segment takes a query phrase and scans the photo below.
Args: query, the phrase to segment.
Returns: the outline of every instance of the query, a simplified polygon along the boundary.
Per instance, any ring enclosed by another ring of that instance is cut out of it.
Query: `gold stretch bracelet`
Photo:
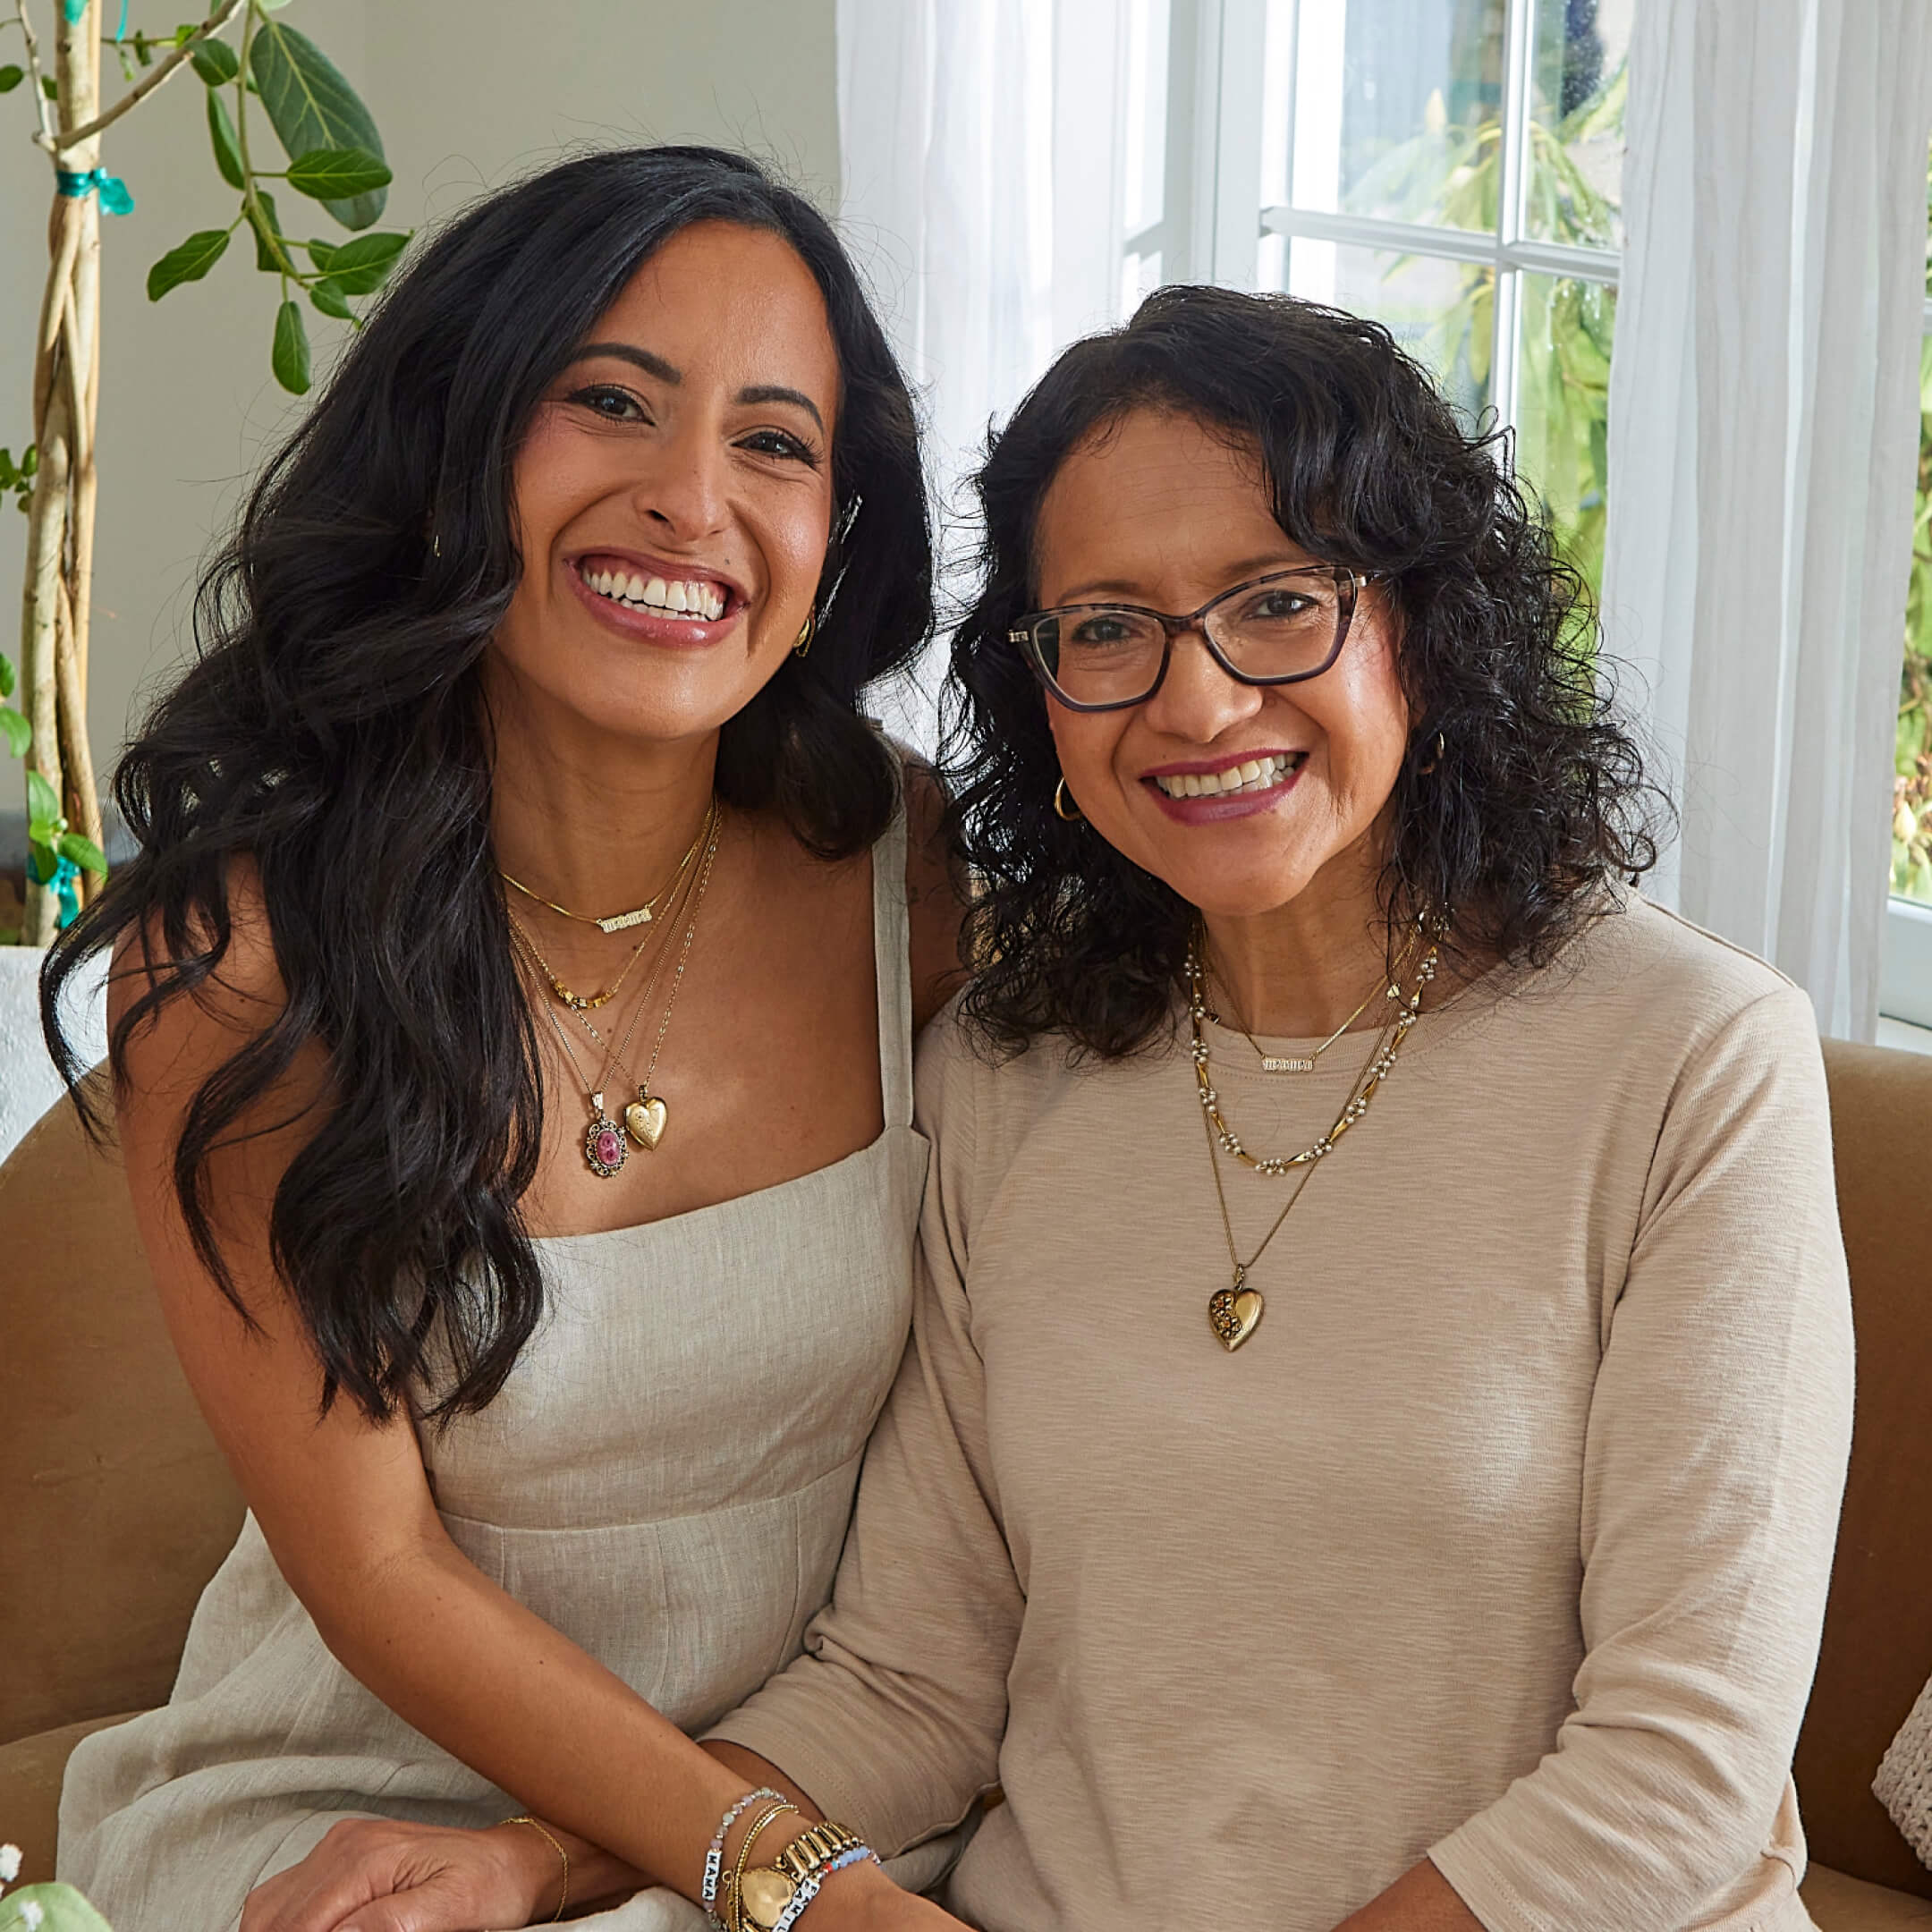
[[[547,1826],[535,1818],[526,1813],[500,1821],[504,1824],[528,1826],[540,1835],[559,1855],[563,1870],[561,1896],[551,1922],[560,1922],[570,1900],[570,1858],[564,1846]]]

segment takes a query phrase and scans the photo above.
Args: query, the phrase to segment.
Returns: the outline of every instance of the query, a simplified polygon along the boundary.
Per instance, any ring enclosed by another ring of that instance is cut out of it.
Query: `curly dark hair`
[[[1449,916],[1448,953],[1541,965],[1609,900],[1601,886],[1655,865],[1658,826],[1668,811],[1614,704],[1588,587],[1555,548],[1547,513],[1514,479],[1503,436],[1468,434],[1423,369],[1375,322],[1293,298],[1176,284],[1153,293],[1125,326],[1078,342],[1058,359],[995,437],[975,481],[985,520],[979,594],[954,634],[945,750],[953,835],[982,887],[969,914],[967,945],[979,967],[963,1008],[984,1038],[1008,1052],[1054,1031],[1084,1052],[1118,1057],[1169,1035],[1195,909],[1081,824],[1062,822],[1051,808],[1059,770],[1041,690],[1008,631],[1038,602],[1035,535],[1042,502],[1062,463],[1085,440],[1141,407],[1179,411],[1258,454],[1275,521],[1314,557],[1377,575],[1397,618],[1397,660],[1412,720],[1411,741],[1388,807],[1389,844],[1378,889],[1390,943],[1425,911]]]
[[[850,259],[822,215],[749,158],[716,149],[668,147],[597,153],[555,166],[479,202],[425,247],[348,350],[320,400],[268,468],[199,590],[197,661],[157,706],[118,767],[114,795],[140,850],[54,948],[42,977],[43,1025],[78,1104],[88,1107],[57,1014],[63,983],[126,933],[160,936],[148,984],[114,1028],[110,1056],[122,1078],[131,1038],[166,1004],[204,988],[231,945],[230,865],[253,860],[287,1004],[206,1080],[187,1109],[173,1160],[174,1190],[198,1255],[245,1316],[210,1221],[209,1165],[312,1042],[326,1051],[326,1099],[277,1187],[270,1216],[271,1252],[323,1365],[325,1408],[340,1390],[373,1418],[425,1394],[449,1413],[482,1408],[498,1390],[544,1312],[543,1280],[520,1210],[537,1168],[543,1103],[533,1019],[519,985],[491,843],[492,750],[479,667],[521,573],[512,497],[513,461],[541,396],[595,320],[653,252],[690,224],[719,220],[777,233],[800,254],[822,292],[842,380],[830,472],[845,522],[826,556],[809,659],[793,656],[720,733],[716,787],[728,805],[774,812],[810,851],[835,859],[875,841],[896,808],[893,757],[859,708],[863,687],[913,657],[931,630],[931,555],[916,411]],[[428,1389],[445,1345],[452,1372]]]

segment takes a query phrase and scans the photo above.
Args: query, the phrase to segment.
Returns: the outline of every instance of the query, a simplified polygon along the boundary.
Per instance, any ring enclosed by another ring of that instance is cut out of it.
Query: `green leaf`
[[[16,687],[16,672],[12,661],[4,652],[0,652],[0,699],[11,697]]]
[[[46,885],[52,881],[57,867],[56,855],[49,844],[30,836],[29,843],[28,877],[34,884]]]
[[[183,283],[202,279],[225,252],[230,237],[227,230],[199,231],[162,258],[149,270],[147,285],[149,301],[158,301],[171,290]]]
[[[198,75],[211,88],[231,84],[239,73],[239,58],[234,50],[224,41],[210,38],[197,44],[190,54],[190,61]]]
[[[209,133],[218,172],[230,187],[240,190],[246,184],[236,131],[221,95],[211,90],[207,97],[207,115]]]
[[[20,85],[24,78],[24,69],[17,64],[0,65],[0,94],[9,92]]]
[[[23,452],[19,472],[21,477],[30,479],[37,474],[38,466],[38,453],[37,445],[29,445]]]
[[[105,877],[107,872],[107,864],[105,855],[98,845],[80,833],[69,832],[62,836],[56,848],[57,852],[82,869]]]
[[[360,236],[333,251],[327,265],[328,275],[346,294],[360,295],[370,293],[382,285],[408,244],[410,236],[394,233],[381,233]]]
[[[29,1921],[20,1908],[30,1903],[38,1906],[40,1915],[33,1921],[44,1932],[110,1932],[106,1921],[77,1890],[66,1884],[33,1885],[9,1894],[0,1912],[14,1908],[4,1924],[25,1926]]]
[[[54,78],[43,76],[41,83],[44,97],[50,101],[58,102],[58,89]]]
[[[50,781],[40,771],[30,770],[27,775],[27,789],[31,835],[50,844],[61,818],[60,801]]]
[[[312,284],[309,292],[314,306],[324,314],[343,320],[354,321],[356,318],[344,298],[340,286],[331,279],[324,279]]]
[[[264,272],[283,273],[292,264],[292,250],[283,238],[278,212],[273,196],[260,191],[257,198],[266,222],[258,217],[252,205],[245,211],[256,242],[256,267]]]
[[[275,20],[259,22],[250,47],[250,71],[277,136],[292,159],[322,149],[358,150],[380,161],[386,157],[380,135],[368,110],[343,76],[307,37]],[[368,229],[380,217],[386,200],[386,188],[378,187],[323,203],[338,221],[352,230]]]
[[[305,394],[309,386],[309,350],[301,312],[294,301],[287,301],[279,305],[275,329],[271,365],[277,381],[286,391],[298,395]]]
[[[318,149],[297,157],[287,171],[290,184],[304,194],[323,201],[347,199],[388,186],[393,177],[384,161],[360,149]]]
[[[317,269],[325,272],[328,270],[338,250],[337,245],[324,241],[311,239],[303,244]]]
[[[31,727],[27,718],[15,709],[0,708],[0,737],[5,738],[11,756],[23,757],[31,744]]]

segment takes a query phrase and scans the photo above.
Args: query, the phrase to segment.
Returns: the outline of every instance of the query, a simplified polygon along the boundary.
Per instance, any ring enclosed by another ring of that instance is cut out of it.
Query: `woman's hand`
[[[239,1932],[480,1932],[480,1928],[520,1928],[554,1912],[560,1894],[561,1863],[555,1851],[529,1826],[499,1826],[485,1830],[453,1829],[392,1821],[351,1818],[335,1825],[304,1860],[257,1886],[245,1902]]]

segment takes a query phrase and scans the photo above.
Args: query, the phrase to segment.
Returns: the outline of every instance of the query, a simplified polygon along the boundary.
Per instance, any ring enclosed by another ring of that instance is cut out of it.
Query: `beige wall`
[[[462,9],[356,0],[294,0],[286,18],[323,47],[363,93],[384,134],[395,179],[384,226],[404,227],[450,217],[479,192],[577,146],[657,140],[699,140],[756,151],[830,208],[836,198],[837,157],[833,0],[577,0],[530,9],[497,0]],[[97,763],[106,767],[123,740],[131,708],[168,676],[189,646],[188,618],[197,564],[237,504],[250,471],[299,409],[274,386],[267,360],[275,289],[238,242],[208,278],[149,305],[143,284],[149,263],[191,232],[225,223],[233,198],[215,173],[208,148],[199,81],[179,76],[113,132],[106,164],[126,179],[139,203],[133,216],[106,222],[100,510],[89,709]],[[32,112],[24,89],[0,99],[0,442],[18,453],[30,430],[30,346],[42,271],[48,171],[27,137]],[[0,624],[15,661],[24,519],[0,510]],[[318,362],[337,340],[333,324],[308,315]],[[135,24],[173,25],[151,0],[134,0]],[[0,770],[0,810],[15,803],[17,765]],[[47,39],[49,0],[31,0]]]

